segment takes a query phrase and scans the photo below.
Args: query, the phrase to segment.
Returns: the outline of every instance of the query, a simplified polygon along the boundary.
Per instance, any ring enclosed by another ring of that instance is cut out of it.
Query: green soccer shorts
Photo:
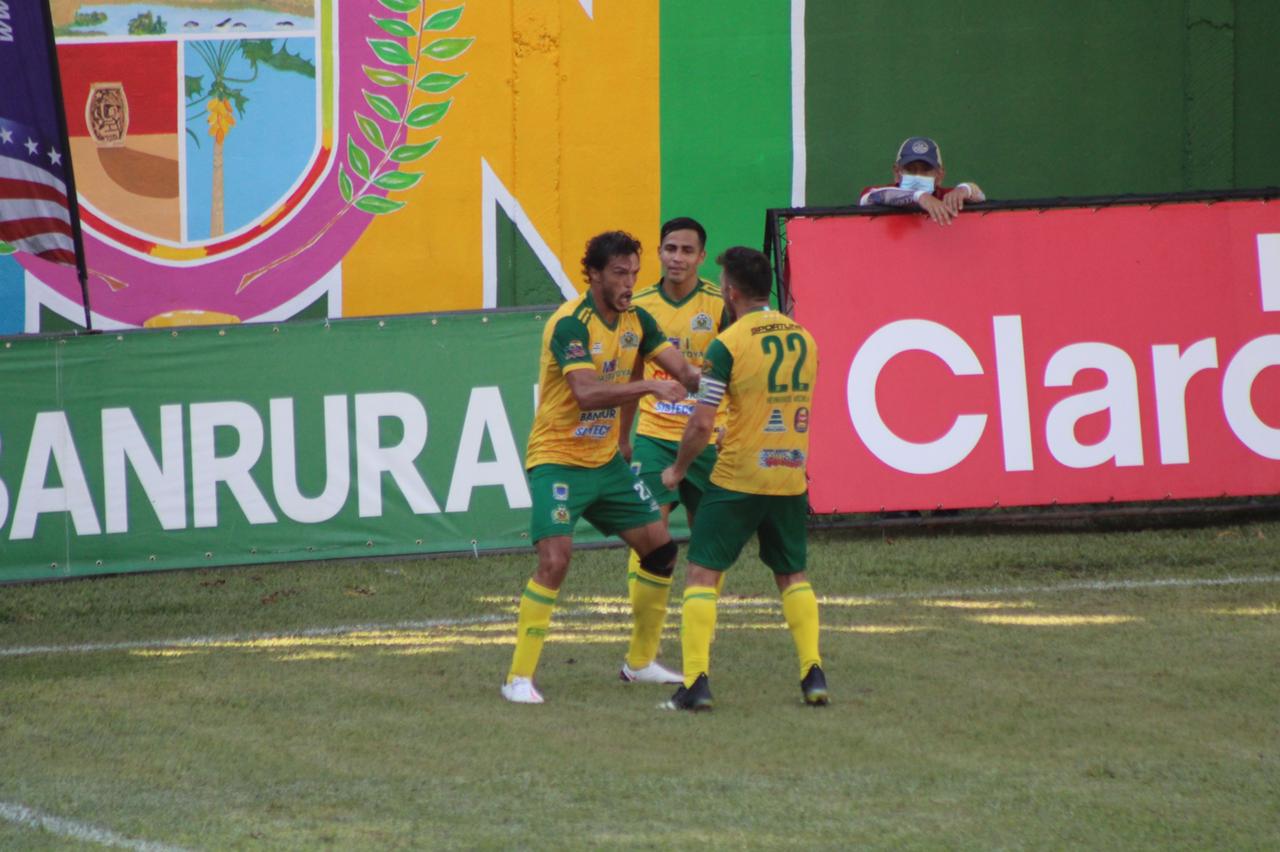
[[[647,486],[634,475],[620,454],[616,454],[609,462],[598,468],[585,468],[555,464],[536,465],[527,472],[532,502],[531,541],[535,543],[542,538],[560,535],[572,535],[579,518],[584,518],[604,535],[611,535],[661,520],[661,514]]]
[[[710,484],[710,477],[718,456],[715,446],[711,444],[695,458],[678,488],[678,493],[667,488],[661,481],[661,472],[675,462],[680,443],[644,435],[637,435],[633,444],[631,469],[649,489],[657,505],[683,504],[689,512],[696,514],[702,496]]]
[[[711,484],[702,496],[700,507],[696,514],[687,553],[688,561],[716,571],[726,571],[738,558],[743,548],[753,535],[758,535],[760,559],[777,575],[787,575],[805,570],[807,554],[807,494],[785,496],[752,494],[734,491]]]

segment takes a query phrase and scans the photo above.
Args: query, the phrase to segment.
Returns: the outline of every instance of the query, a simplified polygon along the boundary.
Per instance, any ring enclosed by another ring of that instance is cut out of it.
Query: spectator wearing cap
[[[892,169],[895,183],[891,185],[864,188],[859,201],[859,206],[880,205],[899,207],[917,207],[925,211],[939,225],[949,225],[967,201],[985,201],[985,195],[975,182],[963,182],[954,187],[941,186],[945,173],[939,148],[933,139],[925,137],[911,137],[902,142]]]

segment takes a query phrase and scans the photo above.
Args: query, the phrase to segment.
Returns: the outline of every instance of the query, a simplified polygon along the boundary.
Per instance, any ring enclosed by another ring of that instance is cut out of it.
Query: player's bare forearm
[[[635,402],[645,395],[650,394],[669,399],[683,395],[678,383],[662,380],[642,380],[623,383],[606,382],[595,369],[579,369],[565,373],[565,378],[581,410],[588,411]]]
[[[629,443],[630,438],[637,408],[637,399],[622,404],[619,414],[620,436],[620,442],[624,441]],[[642,381],[644,376],[644,366],[638,362],[632,370],[631,381],[636,382]]]
[[[685,386],[690,393],[697,392],[700,382],[701,372],[687,360],[680,351],[673,346],[664,350],[654,357],[657,364],[671,376]]]
[[[714,429],[715,407],[703,404],[697,404],[686,425],[673,467],[675,473],[679,478],[683,478],[689,467],[699,454],[707,448]]]

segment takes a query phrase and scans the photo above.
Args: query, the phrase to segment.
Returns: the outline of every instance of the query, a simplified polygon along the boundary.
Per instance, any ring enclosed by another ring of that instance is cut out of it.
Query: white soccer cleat
[[[666,668],[656,661],[650,663],[638,669],[633,669],[624,661],[618,677],[625,682],[632,682],[666,684],[683,684],[683,675]]]
[[[534,704],[544,703],[544,699],[534,686],[532,680],[528,678],[517,677],[501,686],[501,694],[506,700],[513,703]]]

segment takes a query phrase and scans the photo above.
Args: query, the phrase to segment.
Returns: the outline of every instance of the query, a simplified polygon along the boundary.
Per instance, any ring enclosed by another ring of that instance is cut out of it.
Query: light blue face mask
[[[922,175],[903,174],[901,178],[900,187],[905,190],[912,191],[923,191],[929,193],[933,192],[935,188],[935,177]]]

